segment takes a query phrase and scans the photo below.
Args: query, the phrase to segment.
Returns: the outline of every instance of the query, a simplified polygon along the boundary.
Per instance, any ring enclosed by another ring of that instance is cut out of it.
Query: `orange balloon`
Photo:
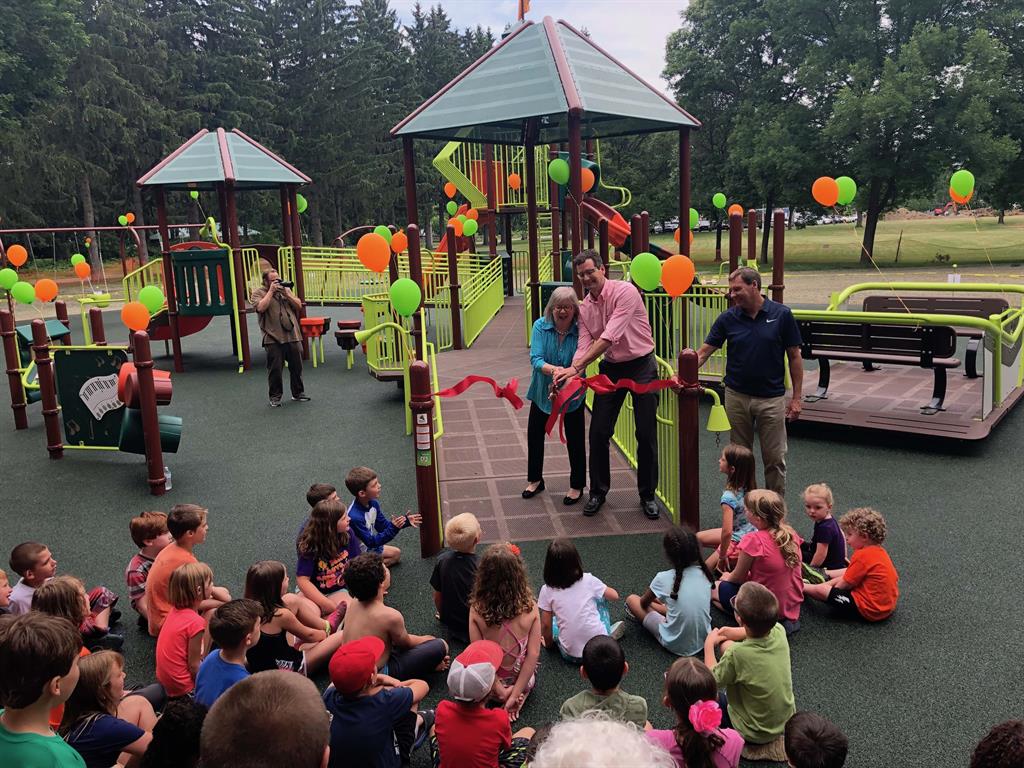
[[[692,230],[690,230],[689,233],[689,244],[692,246],[694,239],[694,234]]]
[[[466,215],[467,219],[478,220],[479,214],[478,210],[474,208],[471,208],[466,211]]]
[[[123,323],[132,331],[140,331],[145,330],[149,327],[150,315],[148,310],[141,302],[133,301],[125,304],[121,311],[121,318]]]
[[[958,204],[962,205],[967,203],[971,198],[973,194],[973,190],[968,194],[964,196],[958,195],[951,187],[949,190],[949,194],[952,201]]]
[[[692,285],[695,275],[695,267],[691,259],[681,254],[671,256],[662,263],[662,284],[667,294],[673,298],[677,298],[687,291]]]
[[[128,222],[130,224],[134,223],[135,219],[136,218],[134,213],[132,212],[127,212],[125,215]]]
[[[733,215],[743,215],[744,211],[743,206],[738,204],[734,204],[729,207],[727,211],[730,217]]]
[[[381,273],[387,269],[390,259],[390,247],[387,240],[381,235],[372,232],[363,235],[357,243],[357,256],[362,264],[371,271]]]
[[[812,196],[816,202],[825,207],[831,207],[837,204],[839,193],[839,188],[837,183],[833,177],[820,177],[814,181],[812,188]]]
[[[38,280],[35,286],[36,297],[42,301],[46,302],[53,301],[56,297],[58,293],[58,285],[54,280],[47,278],[43,278]]]
[[[673,237],[676,243],[679,244],[680,242],[680,229],[677,228],[673,233]]]
[[[508,183],[509,187],[513,190],[520,190],[522,182],[520,175],[516,173],[511,173],[508,177]]]
[[[19,244],[15,244],[8,247],[6,251],[7,255],[7,259],[10,264],[15,267],[20,267],[24,265],[28,258],[28,253],[24,246]]]
[[[408,239],[406,234],[402,231],[398,231],[392,235],[391,242],[391,248],[394,253],[399,254],[403,252],[408,246]]]
[[[456,195],[457,189],[454,183],[449,181],[444,186],[444,191],[447,197],[451,199]]]
[[[581,184],[583,192],[589,192],[594,186],[596,179],[595,174],[588,168],[581,168]]]
[[[452,228],[457,236],[463,236],[463,222],[459,221],[458,219],[454,219],[451,223]]]
[[[91,276],[91,265],[87,262],[80,262],[74,266],[74,272],[79,279],[84,280]]]

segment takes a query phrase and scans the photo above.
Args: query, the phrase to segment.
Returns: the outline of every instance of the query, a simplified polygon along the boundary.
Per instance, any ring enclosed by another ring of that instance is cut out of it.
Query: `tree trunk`
[[[313,245],[319,247],[323,246],[322,224],[318,205],[312,205],[311,219],[312,237]]]
[[[761,255],[761,264],[768,264],[768,251],[770,231],[772,225],[773,211],[773,193],[769,193],[766,199],[765,203],[762,232]]]
[[[874,240],[881,209],[881,190],[882,180],[877,177],[872,177],[869,187],[868,204],[860,257],[860,264],[870,266],[873,262],[873,254]]]
[[[855,228],[863,228],[863,210],[858,207],[856,211],[856,221]]]
[[[102,278],[102,258],[97,233],[91,228],[95,226],[95,213],[89,178],[87,174],[83,173],[80,177],[80,194],[82,203],[84,226],[88,228],[87,234],[91,239],[91,244],[89,250],[89,259],[91,267],[98,277]]]
[[[133,210],[135,214],[135,220],[134,224],[140,226],[145,226],[145,221],[144,208],[141,190],[138,186],[133,183],[132,186]]]
[[[1005,214],[1005,209],[1000,208],[998,212],[998,216],[997,221],[998,224],[1005,224],[1004,218]]]
[[[787,219],[787,230],[792,230],[793,226],[795,211],[795,207],[790,205],[789,211],[789,215]]]

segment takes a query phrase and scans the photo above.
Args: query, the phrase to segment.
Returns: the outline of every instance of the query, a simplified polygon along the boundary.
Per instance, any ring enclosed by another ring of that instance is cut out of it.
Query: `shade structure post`
[[[420,359],[411,363],[409,371],[410,391],[410,408],[413,417],[417,499],[419,512],[422,516],[420,531],[420,541],[421,557],[426,558],[437,554],[441,548],[441,522],[435,447],[433,435],[433,413],[434,403],[431,394],[431,380],[429,364],[424,360]]]
[[[747,262],[756,261],[757,257],[757,211],[751,208],[747,213]]]
[[[537,225],[536,165],[533,161],[536,146],[529,139],[525,145],[525,156],[527,160],[525,164],[527,192],[527,219],[529,262],[529,280],[528,287],[531,299],[531,326],[540,316],[539,254]],[[552,213],[552,228],[553,238],[557,238],[555,222],[557,215]],[[560,251],[556,248],[552,256],[554,264],[560,261]],[[553,198],[549,197],[551,208],[555,210],[557,195]],[[555,275],[560,275],[560,267],[555,266]]]
[[[173,354],[174,368],[176,372],[184,372],[180,333],[178,325],[178,310],[176,290],[173,275],[171,251],[169,249],[171,243],[166,205],[166,194],[164,188],[158,187],[156,191],[157,214],[158,226],[161,242],[162,269],[169,327]]]
[[[694,350],[687,348],[679,352],[677,363],[678,379],[682,386],[678,393],[678,422],[677,426],[679,463],[678,464],[680,496],[680,523],[688,526],[693,530],[698,530],[700,526],[699,491],[699,468],[698,439],[699,423],[698,400],[702,390],[698,380],[697,354]]]
[[[490,259],[494,259],[497,254],[497,196],[493,145],[488,144],[484,146],[485,176],[486,174],[485,189],[489,212],[488,233],[488,251]]]
[[[425,359],[424,338],[424,332],[422,316],[420,309],[423,305],[423,298],[426,294],[423,278],[419,231],[417,224],[409,224],[406,228],[408,244],[410,278],[421,288],[421,296],[420,303],[413,315],[413,335],[416,357],[421,360]]]
[[[251,364],[247,324],[246,319],[246,305],[247,299],[244,288],[245,284],[241,253],[241,246],[234,184],[229,182],[226,186],[227,217],[228,241],[232,249],[231,255],[234,273],[234,285],[230,288],[235,292],[237,312],[237,319],[232,317],[233,322],[238,322],[238,336],[241,346],[241,353],[243,370],[247,370]],[[303,298],[301,280],[297,285],[300,299]],[[235,335],[231,334],[233,345],[235,344]]]
[[[549,191],[549,207],[551,218],[551,244],[553,263],[553,280],[562,281],[565,277],[562,273],[562,266],[561,251],[563,247],[561,235],[561,227],[562,213],[558,206],[558,198],[559,194],[558,185],[548,177],[547,180]],[[548,146],[548,157],[549,161],[558,157],[558,148],[555,143]],[[528,163],[528,174],[532,163]]]
[[[783,211],[778,210],[773,213],[773,252],[772,275],[772,301],[782,303],[784,294],[784,247],[785,215]]]
[[[581,133],[582,111],[570,108],[568,121],[569,139],[570,193],[567,197],[567,206],[570,217],[572,240],[572,253],[574,257],[583,250],[582,211],[582,156],[582,146]],[[573,277],[573,282],[577,289],[577,295],[582,296],[582,285],[574,270]]]
[[[463,347],[463,341],[461,323],[461,300],[460,291],[461,285],[459,281],[458,266],[457,240],[454,228],[450,225],[447,229],[448,265],[448,273],[453,349],[460,351]]]
[[[679,240],[680,252],[689,257],[691,250],[689,239],[689,211],[692,206],[691,199],[691,158],[690,127],[684,127],[679,130],[679,208],[680,236]],[[686,236],[682,235],[683,231],[687,232]]]
[[[406,217],[408,224],[419,224],[417,206],[415,158],[413,139],[407,136],[402,138],[403,148],[404,182],[405,198],[407,211]]]

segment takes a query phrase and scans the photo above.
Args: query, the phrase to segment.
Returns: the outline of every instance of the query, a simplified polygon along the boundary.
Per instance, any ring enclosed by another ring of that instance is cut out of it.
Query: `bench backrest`
[[[813,358],[816,353],[837,352],[866,352],[888,355],[919,356],[926,365],[934,358],[951,358],[956,352],[956,334],[953,328],[946,326],[916,326],[890,325],[864,322],[807,320],[799,320],[802,357]]]
[[[1009,305],[1006,299],[997,297],[975,297],[953,296],[948,297],[930,296],[912,296],[879,295],[865,297],[863,303],[863,312],[884,312],[961,315],[976,318],[987,319],[991,315],[998,315],[1007,310]]]

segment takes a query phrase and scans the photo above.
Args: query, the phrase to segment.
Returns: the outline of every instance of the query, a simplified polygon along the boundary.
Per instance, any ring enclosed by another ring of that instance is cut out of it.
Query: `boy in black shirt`
[[[445,539],[449,548],[439,555],[430,579],[438,619],[448,627],[451,638],[465,643],[469,642],[468,625],[469,609],[468,604],[474,581],[478,560],[475,549],[481,538],[481,527],[475,516],[470,513],[463,513],[452,518],[445,526]]]

